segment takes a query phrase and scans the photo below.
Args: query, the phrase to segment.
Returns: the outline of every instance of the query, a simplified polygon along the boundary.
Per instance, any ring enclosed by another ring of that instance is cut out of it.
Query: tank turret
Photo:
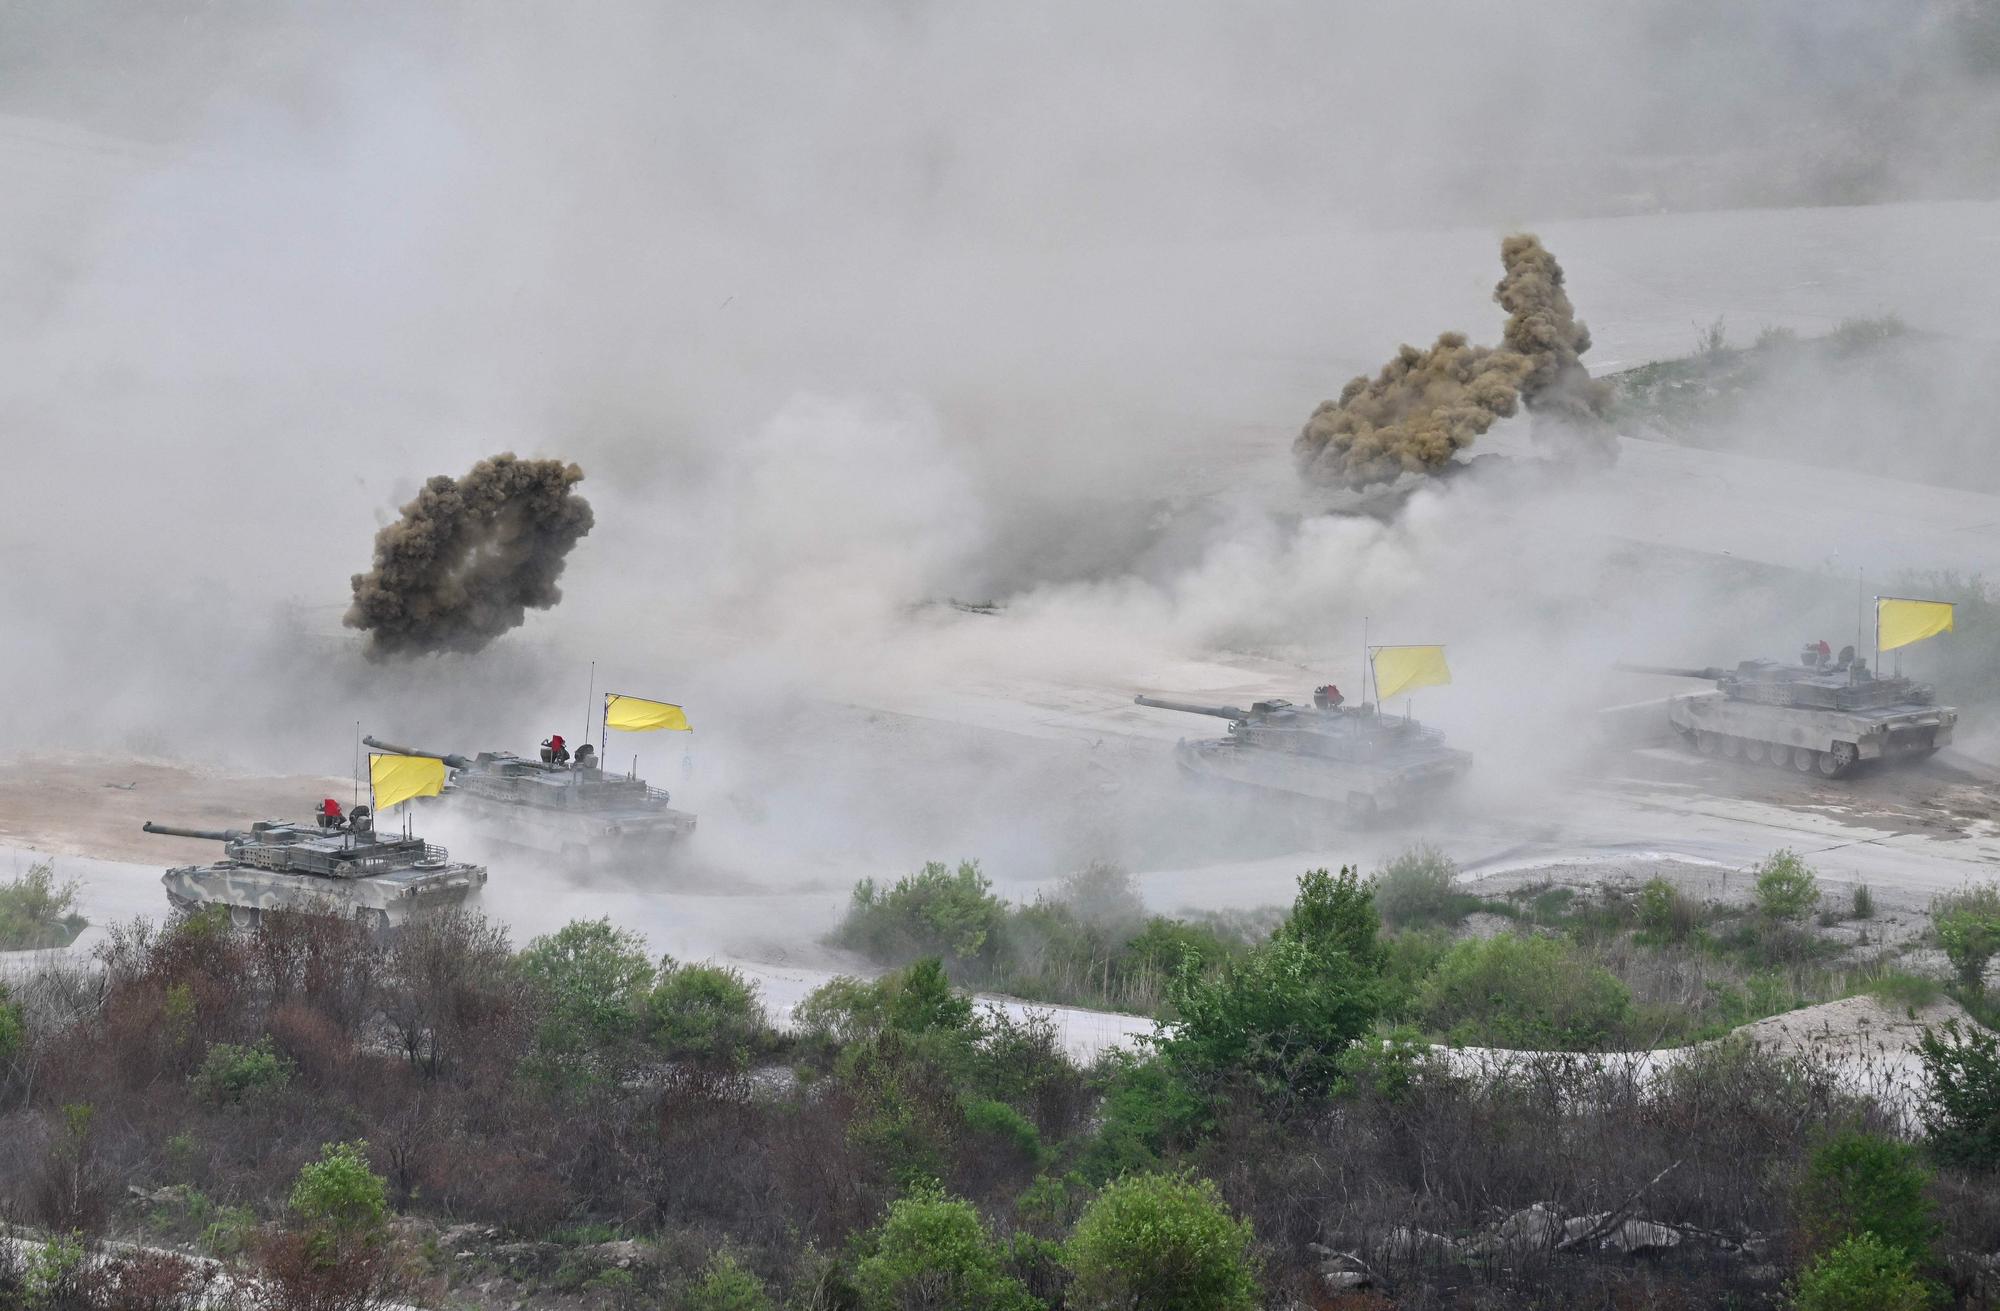
[[[1253,702],[1247,710],[1233,705],[1208,705],[1144,696],[1134,697],[1138,705],[1230,720],[1225,738],[1183,739],[1176,751],[1182,770],[1194,775],[1342,803],[1360,816],[1407,808],[1447,788],[1470,768],[1470,753],[1446,747],[1442,734],[1411,719],[1380,715],[1372,705],[1343,706],[1329,687],[1315,694],[1315,705],[1303,706],[1275,698]]]
[[[585,865],[600,857],[634,857],[656,851],[694,832],[696,817],[670,806],[671,795],[635,776],[606,773],[589,743],[578,746],[573,759],[557,759],[546,745],[539,760],[504,752],[481,752],[473,756],[412,750],[369,736],[362,740],[376,750],[441,760],[450,772],[441,800],[446,807],[477,822],[501,842],[562,856],[571,865]]]

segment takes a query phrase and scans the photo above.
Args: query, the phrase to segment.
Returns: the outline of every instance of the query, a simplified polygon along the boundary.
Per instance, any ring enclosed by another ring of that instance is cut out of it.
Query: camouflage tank
[[[1230,720],[1226,737],[1181,740],[1176,749],[1177,764],[1189,775],[1340,803],[1358,817],[1396,813],[1434,798],[1462,777],[1472,764],[1469,752],[1447,747],[1442,734],[1411,719],[1379,714],[1375,706],[1350,707],[1329,702],[1322,690],[1308,708],[1277,699],[1254,702],[1249,709],[1192,704],[1142,696],[1134,698],[1139,705]]]
[[[1952,740],[1957,710],[1936,704],[1932,687],[1901,676],[1879,677],[1847,647],[1838,661],[1827,660],[1810,645],[1796,665],[1763,659],[1742,661],[1735,669],[1618,664],[1622,670],[1714,681],[1716,690],[1672,696],[1666,703],[1667,722],[1687,745],[1704,755],[1768,765],[1831,778],[1841,776],[1862,762],[1927,756]]]
[[[377,933],[393,929],[427,907],[458,905],[477,894],[489,878],[484,866],[452,860],[445,849],[416,837],[376,834],[368,807],[358,807],[341,827],[259,820],[248,829],[204,830],[145,822],[145,832],[223,842],[224,857],[212,864],[170,868],[162,878],[170,902],[181,910],[225,905],[237,927],[252,927],[266,909],[330,907],[358,918]]]
[[[365,737],[363,742],[380,751],[441,760],[450,772],[441,800],[453,810],[496,830],[496,836],[521,846],[556,854],[579,866],[601,857],[615,859],[659,849],[694,832],[696,816],[670,807],[670,794],[634,776],[607,774],[589,744],[580,747],[574,761],[532,760],[502,752],[483,752],[473,756],[416,750]]]

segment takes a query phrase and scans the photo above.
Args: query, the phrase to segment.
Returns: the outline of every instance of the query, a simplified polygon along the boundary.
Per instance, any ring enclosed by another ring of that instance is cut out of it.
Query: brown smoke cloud
[[[1504,272],[1493,297],[1509,314],[1500,348],[1470,345],[1462,333],[1446,332],[1426,351],[1405,344],[1375,378],[1357,377],[1347,384],[1338,400],[1321,403],[1294,443],[1294,455],[1301,474],[1310,481],[1355,488],[1391,481],[1406,472],[1436,472],[1499,419],[1512,416],[1522,402],[1536,418],[1535,436],[1565,439],[1572,447],[1605,456],[1616,450],[1604,421],[1609,402],[1608,388],[1590,378],[1579,358],[1591,345],[1587,327],[1575,318],[1560,266],[1535,235],[1506,236],[1500,247]]]
[[[345,625],[369,632],[369,657],[477,651],[523,622],[527,608],[547,609],[562,599],[557,584],[570,549],[595,524],[592,509],[572,489],[584,477],[580,467],[557,460],[522,460],[508,452],[479,462],[464,478],[432,477],[398,520],[376,534],[373,570],[352,576],[353,602],[344,618]]]

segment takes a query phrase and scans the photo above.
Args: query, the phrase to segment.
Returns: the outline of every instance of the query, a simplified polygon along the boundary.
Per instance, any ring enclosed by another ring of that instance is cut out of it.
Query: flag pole
[[[1880,595],[1875,596],[1874,653],[1874,660],[1871,666],[1871,673],[1879,675],[1880,655]]]

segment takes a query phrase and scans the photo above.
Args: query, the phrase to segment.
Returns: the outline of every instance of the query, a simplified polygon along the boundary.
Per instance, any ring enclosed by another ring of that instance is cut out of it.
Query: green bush
[[[1212,1182],[1183,1175],[1135,1174],[1110,1183],[1082,1212],[1067,1245],[1067,1263],[1075,1281],[1068,1305],[1090,1311],[1248,1311],[1258,1305],[1251,1225],[1232,1216]]]
[[[1963,1026],[1951,1019],[1937,1029],[1926,1028],[1918,1042],[1919,1057],[1925,1071],[1927,1095],[1923,1113],[1927,1143],[1935,1156],[1946,1163],[1983,1169],[2000,1168],[2000,1038],[1975,1026]]]
[[[875,982],[842,975],[829,980],[811,992],[793,1010],[793,1022],[798,1035],[807,1041],[832,1046],[844,1046],[861,1040],[879,1031],[886,1020],[886,999],[882,988]]]
[[[1657,939],[1672,943],[1684,943],[1701,924],[1701,906],[1667,879],[1655,877],[1641,887],[1637,900],[1638,919],[1642,928]]]
[[[1412,931],[1397,934],[1386,942],[1381,979],[1381,1010],[1384,1017],[1403,1022],[1412,1016],[1419,991],[1453,945],[1450,936],[1442,930]]]
[[[1975,992],[1983,990],[1985,973],[1992,958],[2000,949],[2000,885],[1985,884],[1942,896],[1933,901],[1931,912],[1934,929],[1961,985]]]
[[[746,1068],[768,1029],[767,1017],[759,999],[758,987],[734,968],[709,964],[680,964],[669,957],[663,958],[646,1005],[649,1035],[656,1048],[669,1060],[712,1069],[739,1070]]]
[[[1868,1233],[1847,1238],[1804,1268],[1791,1288],[1791,1304],[1795,1311],[1923,1311],[1934,1303],[1933,1289],[1917,1276],[1904,1252]]]
[[[718,1250],[711,1257],[700,1280],[689,1291],[685,1304],[688,1311],[777,1311],[761,1279],[745,1268],[726,1250]]]
[[[27,1030],[24,1009],[12,1000],[4,982],[0,982],[0,1078],[3,1078],[15,1055],[24,1044]]]
[[[290,1198],[291,1209],[312,1229],[348,1236],[373,1234],[383,1227],[388,1212],[385,1180],[371,1171],[363,1154],[366,1143],[324,1143],[320,1160],[301,1167]]]
[[[1759,866],[1755,883],[1755,902],[1759,915],[1772,924],[1800,924],[1809,918],[1819,902],[1820,894],[1816,875],[1797,854],[1787,849],[1776,852]]]
[[[1867,884],[1857,884],[1852,893],[1851,913],[1853,918],[1859,920],[1867,920],[1874,917],[1875,907],[1871,889]]]
[[[1003,1272],[1001,1256],[977,1211],[966,1201],[947,1197],[933,1186],[916,1190],[891,1204],[888,1215],[867,1241],[868,1253],[856,1264],[854,1281],[861,1311],[1031,1311],[1042,1306],[1019,1281]]]
[[[1042,1154],[1042,1144],[1039,1132],[1028,1118],[1006,1102],[989,1098],[972,1098],[962,1103],[966,1127],[972,1135],[1031,1162],[1040,1161]]]
[[[1867,1233],[1897,1251],[1911,1264],[1924,1263],[1939,1232],[1932,1203],[1925,1193],[1933,1174],[1922,1163],[1915,1147],[1870,1134],[1850,1131],[1836,1135],[1814,1151],[1799,1189],[1796,1208],[1805,1233],[1816,1246],[1829,1247],[1844,1238]]]
[[[1625,985],[1576,947],[1563,940],[1536,936],[1505,935],[1482,941],[1465,941],[1453,946],[1419,990],[1414,1010],[1422,1023],[1461,1042],[1536,1050],[1589,1050],[1602,1048],[1621,1035],[1630,1013],[1630,995]]]
[[[1392,928],[1433,924],[1458,923],[1477,905],[1477,899],[1461,892],[1457,886],[1458,866],[1437,847],[1421,842],[1398,855],[1371,880],[1374,903],[1383,923]]]
[[[1348,868],[1336,878],[1323,869],[1303,876],[1293,910],[1268,942],[1207,978],[1182,977],[1171,995],[1180,1020],[1155,1034],[1159,1050],[1180,1073],[1206,1086],[1246,1075],[1266,1096],[1309,1099],[1324,1095],[1338,1083],[1338,1059],[1347,1046],[1372,1028],[1380,1007],[1379,973],[1385,956],[1376,938],[1377,924],[1369,892]]]
[[[199,1068],[190,1078],[197,1095],[216,1103],[239,1102],[250,1096],[283,1088],[287,1085],[295,1072],[294,1064],[273,1050],[271,1039],[266,1036],[250,1047],[215,1042],[209,1047]]]
[[[42,949],[68,946],[88,923],[74,911],[80,884],[76,879],[58,885],[52,861],[33,862],[24,874],[0,886],[0,950]]]
[[[534,939],[520,955],[521,969],[543,998],[542,1020],[535,1034],[536,1057],[546,1071],[568,1079],[617,1079],[628,1065],[655,974],[639,934],[613,927],[607,918],[590,921],[572,921],[554,934]]]
[[[834,936],[836,943],[859,950],[876,960],[897,963],[928,955],[963,961],[992,958],[999,951],[998,935],[1006,919],[1006,904],[992,894],[990,881],[982,874],[976,861],[963,861],[954,872],[941,862],[930,862],[919,873],[905,877],[884,890],[872,879],[864,879],[855,887],[847,914]]]

